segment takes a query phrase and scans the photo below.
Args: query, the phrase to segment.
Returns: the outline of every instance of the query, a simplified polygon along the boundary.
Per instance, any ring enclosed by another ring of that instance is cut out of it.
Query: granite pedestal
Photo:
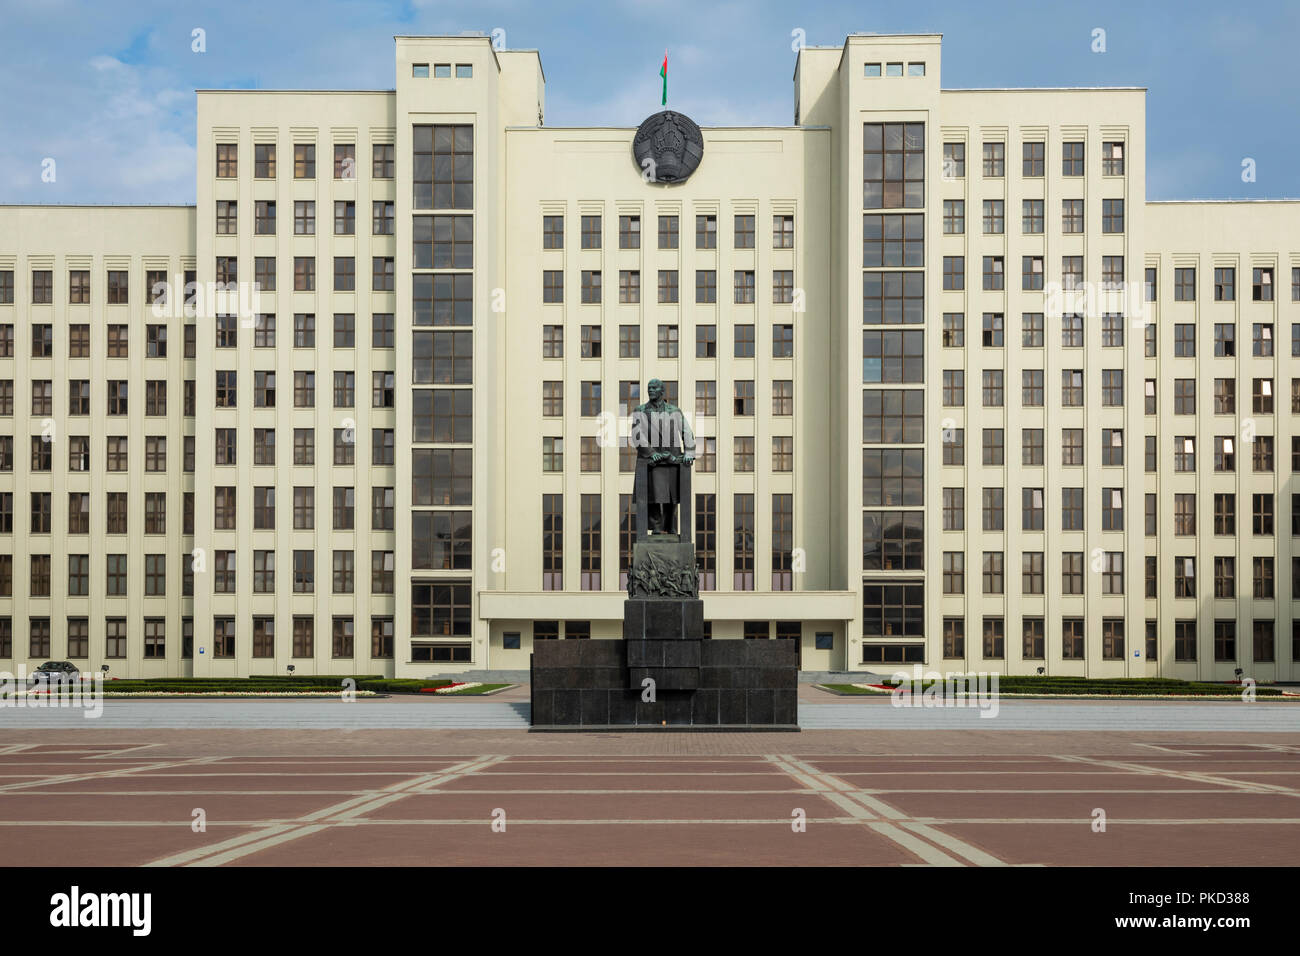
[[[678,666],[670,648],[687,644],[681,641],[558,640],[537,642],[531,658],[532,730],[797,730],[797,655],[792,641],[728,639],[692,641],[698,649],[698,663]],[[657,672],[655,701],[644,701],[638,673],[648,677]],[[664,681],[677,682],[679,672],[693,674],[694,688],[666,687]],[[648,664],[642,654],[659,652],[646,647],[661,648],[666,657]]]

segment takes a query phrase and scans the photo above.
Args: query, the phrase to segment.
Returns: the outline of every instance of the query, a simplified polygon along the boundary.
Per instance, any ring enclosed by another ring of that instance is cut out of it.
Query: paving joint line
[[[927,864],[939,866],[965,866],[962,861],[945,850],[979,865],[1002,865],[997,858],[952,836],[925,827],[919,828],[909,826],[906,813],[827,772],[821,771],[794,755],[777,755],[770,758],[774,764],[793,776],[797,775],[815,781],[819,786],[818,793],[862,820],[863,825],[911,853]],[[872,814],[878,814],[886,819],[880,819]]]
[[[1176,770],[1117,760],[1108,760],[1077,755],[1057,755],[1057,759],[1065,761],[1119,769],[1136,773],[1205,784],[1212,784],[1229,788],[1242,792],[1257,793],[1278,793],[1289,796],[1300,797],[1300,791],[1277,784],[1269,784],[1252,781],[1239,781],[1217,775],[1209,771]]]
[[[467,759],[451,768],[451,774],[444,770],[419,773],[409,779],[375,790],[370,790],[336,804],[302,815],[287,825],[264,827],[251,834],[246,834],[215,844],[167,856],[151,862],[148,866],[218,866],[260,851],[329,829],[331,817],[342,820],[398,800],[414,792],[431,780],[471,774],[477,769],[507,759],[504,755],[489,756]]]

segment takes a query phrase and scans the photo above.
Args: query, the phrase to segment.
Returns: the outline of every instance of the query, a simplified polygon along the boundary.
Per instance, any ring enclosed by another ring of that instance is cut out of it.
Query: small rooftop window
[[[881,64],[877,62],[878,63],[864,63],[864,76],[869,77],[877,77],[881,76]]]
[[[913,62],[908,64],[907,75],[911,77],[921,77],[925,76],[925,70],[926,64],[923,62]]]
[[[412,76],[416,78],[429,78],[429,65],[426,63],[417,63],[412,65]]]
[[[456,78],[472,78],[473,74],[473,68],[471,64],[456,64]]]
[[[893,77],[901,77],[903,74],[903,64],[901,63],[888,63],[886,66],[886,76]]]
[[[451,64],[435,64],[434,69],[434,78],[451,78]]]

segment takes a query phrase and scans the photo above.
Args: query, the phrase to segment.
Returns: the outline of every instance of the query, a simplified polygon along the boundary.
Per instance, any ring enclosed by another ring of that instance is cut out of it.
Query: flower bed
[[[423,689],[420,693],[447,694],[452,694],[463,691],[482,686],[482,682],[454,682],[440,687]]]

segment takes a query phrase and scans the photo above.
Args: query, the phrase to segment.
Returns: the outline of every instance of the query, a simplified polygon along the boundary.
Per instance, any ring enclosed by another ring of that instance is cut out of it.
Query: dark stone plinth
[[[624,640],[701,640],[704,632],[703,601],[699,599],[671,599],[634,598],[626,600],[623,633]]]
[[[702,640],[682,639],[626,641],[612,640],[539,641],[532,655],[532,729],[573,730],[585,729],[736,730],[797,730],[797,656],[792,642],[773,640]],[[689,688],[668,688],[656,677],[656,700],[644,701],[638,678],[680,670],[698,675],[698,682]],[[677,667],[668,665],[668,654],[698,655],[698,666]],[[633,663],[650,659],[664,664]]]
[[[692,690],[700,686],[699,669],[701,665],[700,647],[703,642],[703,602],[697,598],[630,598],[625,601],[624,642],[627,646],[627,665],[630,669],[628,686],[639,689],[647,677],[655,682],[656,691]],[[653,547],[666,547],[663,542],[653,542]]]

